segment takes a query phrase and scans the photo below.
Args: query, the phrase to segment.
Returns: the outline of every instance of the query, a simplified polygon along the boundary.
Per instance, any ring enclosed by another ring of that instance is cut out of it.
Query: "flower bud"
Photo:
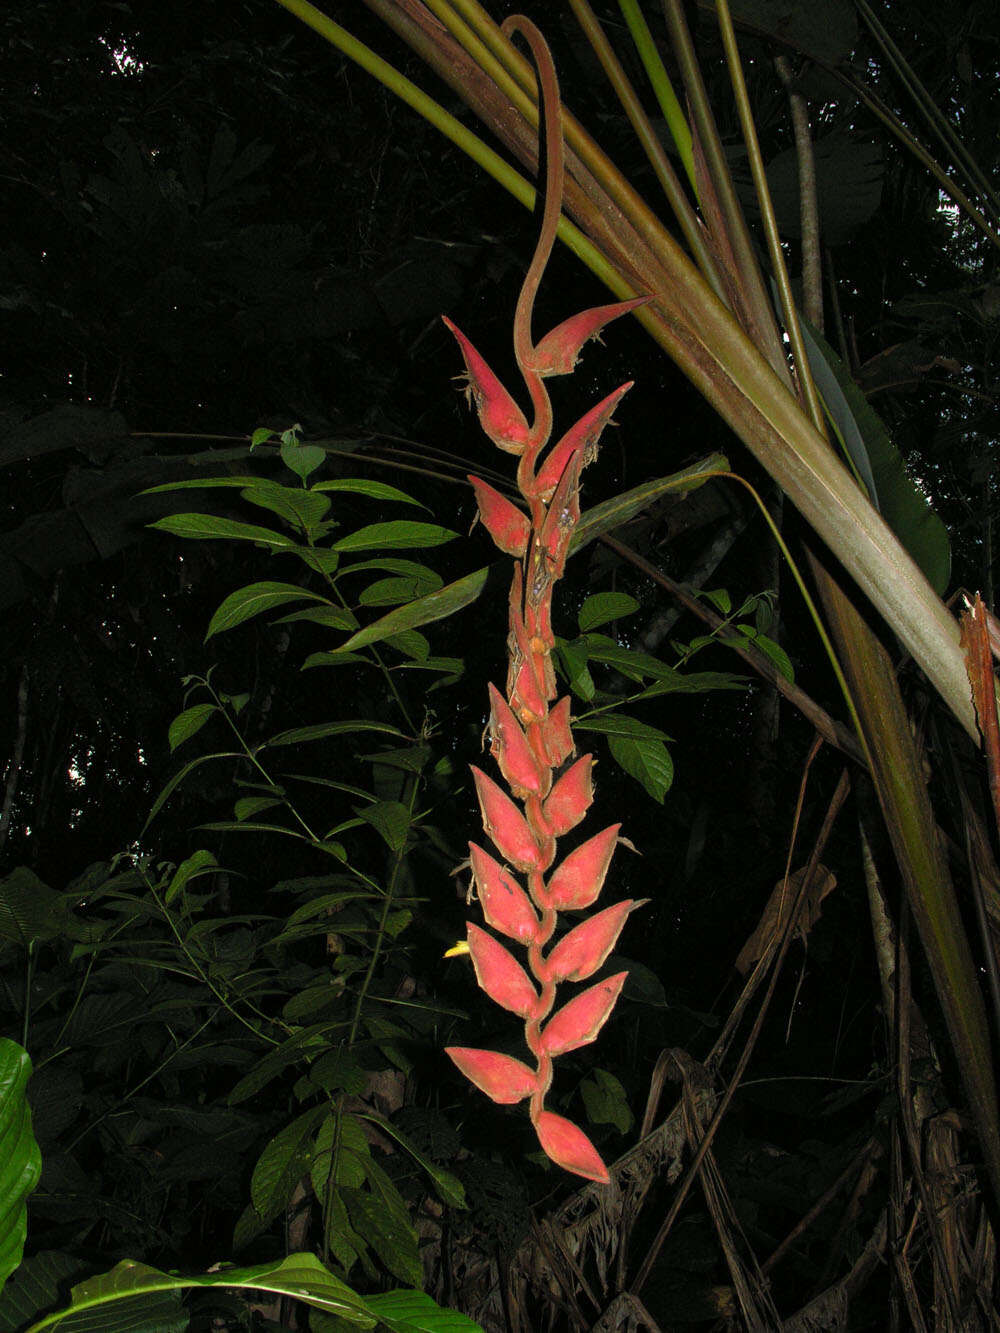
[[[477,790],[485,830],[505,860],[521,871],[543,868],[537,842],[523,815],[500,787],[475,766],[470,766]]]
[[[593,800],[593,785],[592,778],[593,756],[588,754],[580,758],[555,783],[543,805],[543,814],[552,834],[558,838],[573,828],[582,820]]]
[[[632,386],[633,381],[629,381],[619,387],[576,422],[550,450],[535,477],[534,492],[540,499],[547,500],[551,496],[573,452],[582,445],[584,465],[591,460],[590,456],[595,450],[602,431],[608,424],[619,401]]]
[[[522,729],[499,691],[490,683],[488,687],[491,705],[490,719],[491,751],[515,797],[522,800],[529,792],[541,795],[548,785],[550,774],[542,774]]]

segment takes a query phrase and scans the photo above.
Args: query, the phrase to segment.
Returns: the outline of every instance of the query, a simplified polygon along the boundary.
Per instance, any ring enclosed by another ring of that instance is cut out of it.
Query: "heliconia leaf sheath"
[[[631,911],[640,904],[629,899],[597,913],[560,936],[558,912],[589,910],[604,886],[621,826],[615,822],[559,858],[557,841],[582,823],[594,799],[592,754],[576,757],[569,696],[558,698],[552,606],[553,588],[563,573],[581,511],[580,476],[596,454],[599,438],[632,382],[624,383],[587,411],[551,445],[553,414],[544,377],[571,373],[584,343],[615,319],[649,300],[647,296],[588,310],[562,321],[535,345],[531,335],[534,294],[556,238],[563,187],[559,93],[550,53],[533,23],[519,15],[503,21],[502,32],[524,36],[535,60],[547,146],[543,220],[534,258],[522,288],[514,321],[514,354],[533,413],[531,422],[467,337],[446,318],[464,358],[469,389],[485,434],[501,449],[517,455],[517,505],[479,477],[470,476],[481,521],[499,549],[514,558],[506,626],[507,668],[505,693],[490,684],[487,733],[501,782],[472,767],[484,828],[497,856],[470,841],[472,877],[487,925],[526,951],[527,970],[508,948],[472,922],[467,929],[468,948],[478,984],[494,1002],[523,1020],[526,1045],[535,1066],[496,1051],[462,1047],[447,1048],[456,1067],[495,1103],[510,1104],[526,1099],[542,1150],[557,1165],[588,1180],[607,1184],[610,1175],[596,1148],[580,1127],[544,1107],[554,1076],[553,1059],[593,1042],[609,1019],[627,978],[625,971],[600,979],[557,1008],[558,983],[589,979],[607,960]]]

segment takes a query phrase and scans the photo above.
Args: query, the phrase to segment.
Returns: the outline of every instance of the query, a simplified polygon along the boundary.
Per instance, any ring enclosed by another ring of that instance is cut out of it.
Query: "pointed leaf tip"
[[[498,548],[517,559],[523,558],[526,552],[531,529],[528,517],[509,500],[494,488],[477,477],[470,475],[466,477],[475,491],[480,518]]]
[[[445,1052],[468,1079],[496,1103],[508,1105],[515,1104],[531,1094],[535,1090],[537,1074],[521,1061],[494,1051],[482,1049],[447,1047]]]
[[[621,824],[615,824],[590,838],[567,856],[550,876],[547,887],[552,905],[561,910],[580,910],[591,906],[601,892],[618,838]],[[557,795],[558,783],[552,794]],[[565,777],[572,773],[572,768]]]
[[[607,324],[641,305],[648,303],[652,298],[645,296],[618,303],[603,305],[578,313],[559,324],[540,340],[529,361],[530,368],[543,377],[570,373],[575,367],[580,352],[587,341],[596,338]]]
[[[528,944],[536,939],[540,923],[527,895],[511,874],[483,849],[470,841],[469,846],[472,872],[485,919],[489,926],[524,944]]]
[[[610,1179],[606,1166],[594,1146],[584,1132],[569,1120],[552,1112],[543,1111],[538,1115],[535,1125],[537,1135],[543,1151],[551,1160],[568,1171],[599,1183],[608,1184]]]
[[[502,857],[517,869],[523,871],[542,868],[541,857],[537,843],[524,816],[496,783],[474,766],[470,766],[478,794],[485,831],[501,853]]]
[[[468,384],[483,431],[498,448],[516,455],[522,454],[530,436],[530,430],[522,411],[483,358],[468,339],[445,315],[442,320],[458,341],[467,369]]]

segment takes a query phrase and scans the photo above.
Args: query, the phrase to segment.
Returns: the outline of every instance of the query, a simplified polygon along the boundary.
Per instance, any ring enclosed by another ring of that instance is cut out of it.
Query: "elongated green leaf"
[[[244,489],[248,487],[273,485],[276,484],[263,478],[249,475],[189,479],[160,484],[143,490],[140,494],[147,495],[186,489],[198,489],[227,488]]]
[[[290,729],[277,734],[261,744],[257,749],[263,749],[305,743],[330,736],[347,734],[355,732],[378,732],[398,738],[404,738],[406,734],[391,725],[378,722],[359,720],[325,723]]]
[[[266,1146],[254,1169],[251,1180],[251,1199],[258,1214],[266,1221],[278,1215],[285,1207],[297,1182],[309,1169],[312,1159],[314,1134],[328,1113],[325,1105],[312,1108],[296,1118],[276,1134]]]
[[[377,830],[392,851],[401,852],[405,846],[411,824],[410,810],[403,803],[395,801],[382,801],[357,810],[358,816]]]
[[[574,730],[582,730],[602,733],[611,736],[617,736],[650,741],[656,740],[665,741],[673,739],[659,729],[620,712],[610,712],[574,719],[573,725]]]
[[[78,1257],[59,1251],[42,1251],[23,1261],[4,1288],[0,1300],[0,1329],[21,1330],[45,1313],[60,1306],[71,1283],[85,1275],[88,1265]]]
[[[576,525],[569,550],[573,555],[596,538],[620,526],[666,494],[681,494],[695,489],[712,479],[712,474],[730,471],[728,459],[723,454],[712,454],[680,472],[650,481],[614,497],[584,512]]]
[[[37,1186],[41,1171],[41,1155],[33,1134],[31,1115],[26,1096],[26,1088],[31,1072],[31,1061],[26,1051],[12,1040],[0,1037],[0,1289],[20,1263],[27,1232],[27,1199]]]
[[[428,507],[397,488],[382,482],[365,479],[339,479],[315,484],[311,489],[315,491],[330,492],[344,492],[363,495],[372,498],[406,503],[426,509]]]
[[[388,1135],[394,1139],[420,1166],[431,1180],[442,1202],[453,1207],[464,1208],[466,1204],[464,1188],[461,1183],[455,1176],[439,1167],[418,1151],[409,1139],[392,1122],[373,1112],[358,1111],[359,1118],[368,1120],[377,1125]]]
[[[640,783],[654,800],[662,803],[673,781],[673,764],[669,752],[661,740],[611,734],[609,738],[609,750],[620,766]]]
[[[67,918],[67,906],[63,896],[42,881],[30,867],[18,866],[0,880],[0,939],[6,939],[25,949],[34,943],[55,938],[65,929]]]
[[[770,659],[785,678],[794,683],[794,669],[788,656],[778,643],[769,637],[760,633],[752,626],[740,624],[736,627],[742,636],[748,640],[762,653]],[[727,642],[723,637],[722,642]]]
[[[933,510],[929,500],[907,473],[904,461],[882,421],[834,351],[804,320],[802,330],[809,356],[810,367],[828,409],[867,485],[870,477],[874,503],[939,595],[943,595],[948,585],[951,562],[950,540],[945,525]]]
[[[458,533],[438,525],[414,521],[395,520],[366,526],[340,539],[332,545],[338,552],[378,549],[428,548],[440,545],[456,538]]]
[[[419,597],[435,591],[443,585],[443,581],[439,576],[434,580],[408,578],[395,576],[377,580],[364,589],[358,597],[358,605],[370,607],[398,605],[412,601]]]
[[[349,609],[332,606],[308,608],[278,618],[272,623],[285,624],[297,622],[312,622],[340,631],[356,629],[358,623],[357,619]]]
[[[200,756],[187,764],[169,779],[156,798],[145,823],[143,827],[143,832],[149,826],[172,793],[191,771],[202,764],[214,759],[225,758],[243,758],[238,752],[216,752]]]
[[[408,1209],[389,1177],[369,1158],[367,1169],[373,1192],[345,1189],[343,1193],[351,1221],[355,1229],[376,1253],[389,1272],[402,1281],[417,1286],[422,1280],[422,1270],[418,1253],[417,1234],[410,1220]]]
[[[425,1293],[414,1290],[396,1290],[367,1298],[367,1308],[393,1333],[483,1333],[481,1327],[465,1315],[455,1311],[442,1309]]]
[[[283,803],[281,798],[265,796],[240,798],[234,803],[234,817],[239,823],[253,816]]]
[[[327,602],[326,597],[293,584],[265,581],[247,585],[227,596],[214,613],[205,636],[206,641],[217,633],[231,629],[255,616],[273,608],[293,601],[306,600]]]
[[[272,511],[293,527],[309,530],[320,524],[330,509],[329,498],[298,488],[271,485],[266,487],[252,487],[242,492],[242,498],[253,504]]]
[[[123,1261],[107,1273],[80,1283],[72,1289],[72,1304],[65,1310],[48,1316],[31,1325],[24,1333],[40,1333],[44,1330],[59,1330],[66,1333],[124,1333],[134,1327],[147,1329],[147,1325],[123,1325],[115,1319],[114,1306],[122,1300],[152,1293],[178,1291],[188,1288],[244,1289],[269,1292],[298,1299],[317,1309],[334,1313],[351,1324],[364,1328],[373,1328],[379,1316],[368,1310],[366,1300],[329,1272],[313,1254],[303,1253],[288,1256],[281,1261],[240,1268],[229,1268],[201,1276],[190,1277],[173,1275],[130,1260]],[[71,1317],[88,1312],[90,1323],[69,1323]]]
[[[171,752],[198,732],[218,709],[215,703],[201,703],[189,707],[176,716],[171,723],[168,730],[168,743]]]
[[[434,592],[392,612],[356,633],[339,648],[337,653],[346,653],[392,637],[402,632],[449,616],[477,599],[484,588],[488,575],[488,568],[482,568]]]
[[[581,634],[614,620],[633,614],[639,607],[638,601],[627,594],[612,591],[596,594],[588,597],[578,613],[578,624]]]
[[[212,873],[219,867],[215,857],[207,850],[199,849],[178,866],[164,895],[164,902],[169,906],[191,880],[207,873]]]
[[[209,539],[246,540],[267,545],[276,549],[294,547],[292,539],[270,529],[240,522],[216,515],[203,513],[186,513],[167,516],[147,526],[189,539]]]

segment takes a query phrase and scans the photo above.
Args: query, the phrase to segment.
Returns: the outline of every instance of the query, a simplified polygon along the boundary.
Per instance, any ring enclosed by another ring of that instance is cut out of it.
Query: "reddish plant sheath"
[[[515,356],[533,405],[532,424],[468,338],[447,318],[465,361],[468,384],[484,432],[500,448],[518,456],[517,484],[524,510],[479,479],[471,476],[481,520],[498,548],[515,559],[509,602],[507,695],[489,685],[491,753],[510,794],[477,767],[472,770],[486,833],[502,860],[470,842],[470,864],[486,924],[527,949],[528,971],[492,934],[469,922],[467,939],[478,984],[496,1003],[525,1020],[525,1040],[536,1067],[499,1052],[462,1047],[446,1048],[457,1067],[493,1101],[509,1105],[529,1097],[530,1117],[544,1153],[558,1165],[589,1180],[608,1183],[608,1171],[586,1134],[569,1120],[544,1108],[553,1073],[551,1059],[594,1041],[612,1011],[627,977],[624,971],[598,981],[553,1012],[558,982],[587,980],[604,964],[637,901],[623,901],[580,922],[556,941],[559,911],[591,908],[604,885],[621,825],[616,823],[584,841],[557,863],[557,840],[582,822],[593,800],[592,755],[575,759],[569,697],[557,698],[551,609],[553,586],[562,575],[580,510],[580,477],[628,384],[623,385],[585,413],[550,449],[552,413],[543,377],[572,372],[582,346],[612,320],[641,304],[646,297],[589,310],[565,320],[536,344],[530,335],[534,297],[552,249],[561,206],[563,174],[558,85],[547,45],[530,21],[518,15],[504,22],[504,33],[520,32],[528,42],[537,68],[545,119],[546,163],[545,205],[539,240],[518,301],[514,324]]]

